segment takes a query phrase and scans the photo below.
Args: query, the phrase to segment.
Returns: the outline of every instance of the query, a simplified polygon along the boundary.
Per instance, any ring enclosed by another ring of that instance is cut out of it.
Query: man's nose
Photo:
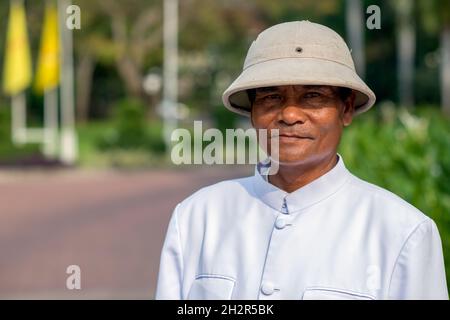
[[[279,121],[284,123],[288,125],[293,125],[297,123],[303,124],[306,120],[306,115],[303,108],[302,107],[293,97],[286,99],[285,102],[280,111],[279,117]]]

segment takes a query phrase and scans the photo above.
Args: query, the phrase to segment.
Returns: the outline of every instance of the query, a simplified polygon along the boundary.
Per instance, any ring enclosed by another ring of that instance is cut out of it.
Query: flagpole
[[[57,144],[58,120],[58,102],[57,87],[45,90],[44,97],[44,140],[43,151],[46,156],[51,157],[55,157],[57,154]]]
[[[20,145],[24,144],[26,139],[25,135],[26,119],[26,98],[25,93],[23,90],[16,94],[11,97],[11,105],[12,109],[11,116],[11,122],[12,124],[11,129],[11,133],[13,144]],[[14,2],[17,5],[23,5],[23,0],[14,0],[10,2],[11,6]]]
[[[71,165],[75,163],[77,159],[77,137],[75,127],[74,89],[73,45],[73,39],[72,30],[66,26],[66,10],[71,4],[71,0],[60,0],[58,3],[58,9],[60,42],[61,46],[60,54],[61,68],[60,66],[61,114],[61,135],[59,156],[61,161],[67,164]]]
[[[170,154],[171,136],[173,130],[177,127],[178,107],[177,98],[178,100],[178,0],[164,0],[163,15],[163,27],[164,49],[163,78],[163,99],[162,103],[163,127],[163,135],[167,150]]]
[[[5,93],[11,95],[11,140],[14,145],[21,145],[25,143],[27,138],[26,131],[26,95],[25,90],[28,86],[31,80],[31,66],[29,50],[27,39],[26,15],[24,11],[24,0],[10,0],[10,12],[7,30],[6,51],[5,56],[4,75],[4,87]]]
[[[26,139],[25,135],[26,117],[26,98],[25,93],[26,92],[22,91],[16,94],[11,97],[11,106],[12,110],[11,117],[11,135],[13,144],[20,145],[24,144]]]

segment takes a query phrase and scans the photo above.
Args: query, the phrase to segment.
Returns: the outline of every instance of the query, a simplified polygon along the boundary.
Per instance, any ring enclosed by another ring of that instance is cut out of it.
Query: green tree
[[[94,67],[98,60],[107,65],[114,66],[128,95],[145,101],[148,97],[142,87],[143,78],[148,67],[149,55],[160,49],[162,36],[161,5],[160,1],[136,0],[124,1],[102,0],[96,1],[78,0],[74,2],[82,8],[82,28],[76,38],[75,47],[78,57],[77,72],[78,94],[78,106],[79,118],[83,119],[87,117]]]

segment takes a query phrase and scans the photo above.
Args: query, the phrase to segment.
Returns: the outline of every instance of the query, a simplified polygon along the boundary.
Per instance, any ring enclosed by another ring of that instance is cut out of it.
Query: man
[[[327,27],[306,21],[297,21],[276,25],[262,32],[250,47],[241,74],[223,94],[223,102],[230,110],[250,117],[255,129],[278,130],[279,150],[277,157],[278,171],[275,175],[263,175],[260,165],[256,167],[254,176],[222,182],[202,189],[176,206],[169,225],[162,253],[156,299],[448,299],[441,242],[435,223],[420,211],[388,191],[357,178],[347,170],[337,150],[343,128],[351,123],[353,116],[364,112],[375,103],[375,95],[356,74],[350,51],[341,37]]]

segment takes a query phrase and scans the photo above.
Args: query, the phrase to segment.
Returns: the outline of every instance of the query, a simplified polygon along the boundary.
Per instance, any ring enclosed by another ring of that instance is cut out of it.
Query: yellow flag
[[[12,0],[10,7],[10,12],[7,30],[6,47],[5,54],[3,80],[3,89],[6,94],[11,95],[15,95],[23,90],[30,85],[31,79],[31,61],[30,52],[27,34],[27,30],[25,10],[22,1],[18,1]]]
[[[58,16],[56,7],[52,2],[47,2],[45,11],[44,22],[42,30],[40,48],[34,89],[39,92],[43,92],[49,89],[51,89],[57,86],[59,82],[59,63],[60,59],[59,54],[59,44],[58,21]]]

